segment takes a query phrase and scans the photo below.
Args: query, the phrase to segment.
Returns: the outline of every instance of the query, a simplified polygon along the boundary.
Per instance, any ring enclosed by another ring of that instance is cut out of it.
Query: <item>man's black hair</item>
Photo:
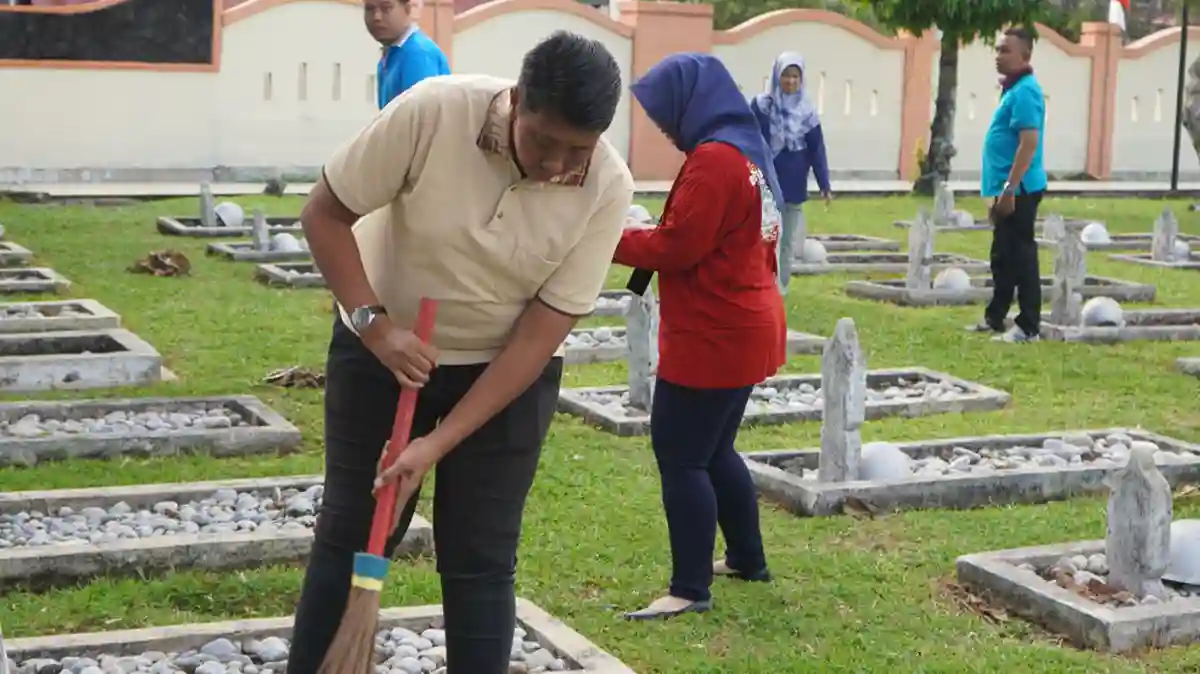
[[[589,131],[603,132],[611,125],[621,94],[622,85],[620,68],[612,55],[601,43],[570,32],[560,30],[555,32],[535,46],[524,57],[518,83],[520,105],[522,109],[537,113],[549,113],[576,128]]]
[[[1020,42],[1023,47],[1027,57],[1032,55],[1034,41],[1034,37],[1031,31],[1023,27],[1013,27],[1005,30],[1004,35],[1014,37]]]

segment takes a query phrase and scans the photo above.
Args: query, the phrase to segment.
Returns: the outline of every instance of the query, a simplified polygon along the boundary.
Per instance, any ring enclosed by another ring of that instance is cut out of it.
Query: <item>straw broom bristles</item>
[[[387,559],[366,553],[357,553],[355,559],[355,567],[350,593],[343,618],[323,662],[318,670],[318,674],[370,674],[375,663],[375,635],[377,630],[381,591],[388,564]]]

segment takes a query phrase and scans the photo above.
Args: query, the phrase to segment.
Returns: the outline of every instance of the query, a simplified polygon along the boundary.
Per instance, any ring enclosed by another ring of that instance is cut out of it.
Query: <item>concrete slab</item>
[[[252,235],[251,221],[248,217],[244,226],[234,227],[217,226],[211,227],[203,227],[200,217],[162,216],[157,218],[156,225],[159,232],[165,235],[210,238],[222,238],[245,237]],[[282,232],[297,233],[302,231],[298,216],[272,216],[266,218],[270,234]],[[195,195],[196,189],[193,185],[188,196]]]
[[[1057,466],[1026,464],[1003,470],[959,472],[952,469],[948,474],[915,474],[907,478],[884,481],[819,482],[811,472],[817,470],[820,447],[807,449],[748,452],[742,454],[758,490],[766,497],[800,516],[826,516],[838,514],[847,498],[855,498],[883,511],[919,509],[965,509],[997,505],[1041,503],[1108,491],[1102,480],[1116,467],[1111,461],[1085,462]],[[1020,447],[1041,447],[1045,441],[1086,434],[1094,439],[1122,433],[1137,441],[1155,442],[1162,451],[1176,453],[1175,460],[1160,462],[1160,470],[1174,484],[1200,482],[1200,446],[1139,429],[1116,428],[1034,434],[998,435],[898,442],[892,444],[915,460],[937,458],[950,462],[959,457],[1004,451]]]
[[[120,631],[44,636],[8,640],[8,656],[20,664],[38,657],[59,660],[69,657],[109,655],[131,656],[150,651],[173,653],[197,649],[219,637],[237,641],[270,637],[289,638],[293,624],[291,617],[179,625]],[[516,623],[527,632],[526,639],[534,640],[567,663],[567,671],[589,674],[635,674],[633,670],[528,600],[517,598]],[[443,627],[442,610],[438,605],[379,609],[379,629],[401,627],[420,633],[426,629]]]
[[[867,373],[868,400],[866,406],[866,419],[871,420],[894,416],[914,417],[938,414],[996,410],[1006,407],[1011,401],[1011,394],[923,367],[872,370]],[[820,374],[775,376],[757,386],[743,418],[743,425],[773,425],[821,419]],[[644,435],[649,432],[650,415],[646,411],[627,406],[628,385],[560,389],[558,408],[560,412],[579,417],[607,432],[622,436]],[[887,397],[886,390],[899,387],[903,382],[915,382],[919,385],[936,384],[956,387],[962,394],[931,397]],[[805,392],[798,402],[775,402],[795,391]]]
[[[276,286],[292,288],[323,288],[327,287],[325,279],[312,261],[307,262],[292,262],[266,263],[257,265],[255,269],[255,278],[260,282],[270,286]]]
[[[614,290],[604,290],[600,293],[591,316],[598,317],[606,317],[623,316],[629,300],[633,295],[630,291],[622,289],[616,289]]]
[[[72,390],[150,384],[162,380],[162,356],[149,344],[129,331],[122,329],[99,330],[0,334],[0,391],[19,392],[61,389]]]
[[[854,280],[846,283],[845,290],[847,295],[854,298],[876,300],[909,307],[958,306],[988,303],[992,296],[993,280],[989,277],[976,276],[971,278],[972,288],[963,291],[939,289],[915,290],[906,288],[904,279],[866,280]],[[1099,296],[1109,297],[1122,302],[1153,302],[1156,296],[1156,287],[1152,285],[1105,277],[1088,275],[1080,294],[1086,299]],[[1041,277],[1043,303],[1048,303],[1051,297],[1052,277]]]
[[[286,251],[271,250],[261,251],[256,249],[253,243],[249,241],[243,242],[220,242],[212,243],[207,246],[207,254],[215,256],[219,256],[231,261],[265,263],[299,261],[312,261],[310,250]]]
[[[41,267],[15,268],[0,269],[0,294],[21,293],[57,293],[65,291],[72,285],[70,281],[52,269]]]
[[[955,561],[959,581],[1012,612],[1036,622],[1065,637],[1077,646],[1118,653],[1147,648],[1193,643],[1200,637],[1200,598],[1193,597],[1156,604],[1112,608],[1060,587],[1021,565],[1046,566],[1065,556],[1101,554],[1105,551],[1105,540],[1094,540],[964,555]]]
[[[35,401],[0,403],[0,465],[32,466],[42,461],[128,457],[171,456],[203,452],[217,457],[240,456],[273,452],[287,453],[299,447],[301,440],[300,430],[253,395],[174,398],[165,397],[93,400]],[[152,414],[160,417],[174,413],[197,415],[225,408],[238,417],[227,428],[214,425],[175,427],[168,417],[166,424],[117,423],[118,419]],[[26,422],[18,432],[13,428],[32,415],[36,415],[39,423]],[[51,420],[59,422],[59,432],[46,429],[43,424]],[[77,430],[72,421],[84,428]]]
[[[181,569],[227,570],[304,561],[310,552],[313,538],[312,522],[295,517],[288,526],[233,533],[185,533],[94,543],[59,543],[5,547],[0,539],[0,586],[10,584],[42,588],[74,583],[102,576],[139,575]],[[211,497],[218,489],[260,496],[291,489],[302,491],[324,483],[322,475],[312,475],[164,484],[0,493],[0,514],[28,513],[56,514],[66,508],[77,513],[88,507],[108,509],[123,502],[135,510],[151,510],[155,504],[166,501],[181,506]],[[432,527],[426,519],[416,516],[396,552],[397,558],[431,554],[433,549]]]
[[[1200,340],[1200,309],[1154,309],[1150,310],[1124,310],[1123,315],[1127,325],[1120,327],[1060,326],[1050,322],[1048,313],[1043,314],[1040,329],[1042,338],[1057,341],[1077,342],[1099,344],[1112,344],[1131,341],[1191,341]]]
[[[1148,232],[1145,233],[1110,233],[1110,241],[1106,243],[1090,243],[1084,242],[1086,247],[1089,251],[1150,251],[1153,234]],[[1176,238],[1187,242],[1194,248],[1200,248],[1200,235],[1178,234]],[[1038,237],[1036,240],[1040,248],[1049,249],[1057,249],[1058,243]]]
[[[1109,255],[1110,260],[1120,261],[1161,268],[1193,270],[1200,271],[1200,252],[1192,252],[1187,260],[1166,261],[1154,260],[1150,253],[1136,254],[1117,254]]]
[[[610,328],[584,328],[572,330],[571,335],[565,345],[564,363],[569,365],[578,364],[587,364],[625,360],[628,356],[628,345],[626,341],[626,327],[612,327]],[[788,330],[787,335],[787,348],[789,355],[822,353],[826,339],[817,335]],[[585,341],[581,345],[578,340]]]
[[[1180,371],[1184,373],[1200,377],[1200,357],[1190,357],[1186,358],[1181,358],[1176,361],[1177,366]]]
[[[831,273],[885,273],[902,274],[906,272],[908,267],[908,253],[838,253],[827,255],[825,262],[820,264],[803,263],[797,262],[793,264],[793,275],[811,275]],[[951,267],[961,268],[969,274],[988,272],[990,268],[990,263],[957,254],[942,253],[933,255],[932,271],[936,273]]]
[[[972,224],[968,226],[935,226],[935,232],[940,233],[966,232],[979,231],[990,231],[992,227],[991,221],[985,218],[982,219],[976,218]],[[897,220],[892,223],[895,227],[907,229],[912,227],[914,221],[910,220]]]
[[[0,303],[0,333],[30,333],[64,331],[87,331],[120,328],[120,317],[114,312],[91,298],[74,300],[8,303]]]
[[[809,233],[806,238],[815,240],[821,243],[827,252],[850,251],[900,251],[900,245],[897,241],[871,236],[851,234],[813,234]]]
[[[10,242],[0,241],[0,267],[24,267],[31,263],[33,259],[33,253],[26,248],[18,244]]]

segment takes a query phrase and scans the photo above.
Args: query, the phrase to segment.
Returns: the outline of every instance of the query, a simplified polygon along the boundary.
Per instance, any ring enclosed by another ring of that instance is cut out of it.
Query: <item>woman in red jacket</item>
[[[647,114],[687,157],[666,202],[660,226],[625,231],[613,257],[619,263],[659,273],[661,308],[658,373],[651,422],[651,438],[659,469],[672,553],[673,571],[669,593],[627,619],[659,619],[712,608],[710,585],[714,574],[755,581],[770,580],[762,542],[755,487],[734,444],[753,386],[774,374],[785,361],[786,317],[777,281],[776,244],[780,230],[780,191],[769,152],[752,111],[723,64],[711,55],[678,53],[661,61],[631,88]],[[727,544],[725,559],[712,563],[718,522]]]

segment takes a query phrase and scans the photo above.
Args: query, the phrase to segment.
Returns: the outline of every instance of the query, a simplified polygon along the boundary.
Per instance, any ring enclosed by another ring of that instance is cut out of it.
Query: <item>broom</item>
[[[346,608],[339,627],[317,674],[369,674],[375,662],[375,641],[381,592],[390,561],[383,555],[395,514],[396,482],[391,482],[380,489],[377,499],[367,551],[355,555],[352,585]],[[401,388],[392,434],[381,466],[390,466],[408,445],[417,397],[416,389]],[[420,303],[414,334],[423,341],[428,341],[433,330],[437,301],[423,298]]]

